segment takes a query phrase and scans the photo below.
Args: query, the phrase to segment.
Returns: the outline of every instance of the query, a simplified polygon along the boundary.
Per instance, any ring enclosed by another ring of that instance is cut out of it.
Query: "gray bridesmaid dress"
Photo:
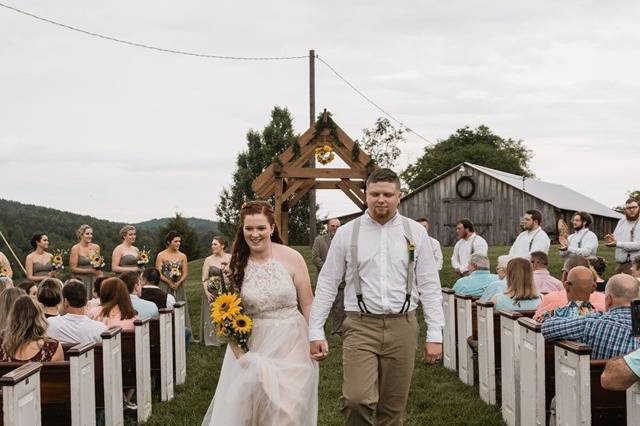
[[[138,262],[138,257],[134,255],[128,254],[124,254],[126,255],[121,256],[119,263],[120,268],[121,267],[138,267],[137,260]]]
[[[173,289],[167,285],[164,281],[160,281],[159,286],[162,290],[174,296],[177,301],[185,301],[185,322],[187,328],[191,328],[188,306],[185,289],[186,281],[177,289]],[[182,267],[182,262],[173,262],[166,260],[162,263],[161,273],[167,278],[171,281],[170,272],[173,267],[177,267],[181,273],[183,272]]]
[[[92,297],[93,293],[93,284],[97,275],[91,274],[84,274],[74,273],[74,277],[82,281],[85,285],[87,292],[88,301]],[[78,260],[77,267],[85,269],[94,269],[91,265],[91,259],[88,257],[79,255]]]
[[[210,304],[208,300],[203,288],[202,294],[202,298],[200,318],[200,326],[199,331],[200,341],[204,343],[207,346],[221,346],[224,342],[215,334],[215,327],[211,319]],[[209,266],[208,277],[219,276],[222,280],[222,270],[214,265]]]
[[[53,269],[51,262],[43,263],[33,261],[33,275],[39,277],[47,277],[48,275]]]

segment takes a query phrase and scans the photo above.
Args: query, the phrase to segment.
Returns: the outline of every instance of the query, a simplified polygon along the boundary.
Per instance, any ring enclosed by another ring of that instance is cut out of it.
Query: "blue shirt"
[[[155,303],[140,298],[136,295],[130,294],[131,301],[134,309],[138,312],[138,319],[155,318],[159,318],[159,311]]]
[[[620,306],[603,313],[597,312],[584,316],[572,318],[554,317],[545,320],[541,330],[545,340],[568,340],[579,341],[592,347],[591,359],[607,359],[627,354],[639,347],[638,342],[632,332],[630,306]]]
[[[489,286],[486,287],[480,298],[481,301],[490,301],[495,295],[504,293],[508,287],[505,277],[504,279],[492,282]]]
[[[537,309],[542,300],[539,296],[533,299],[527,299],[515,300],[511,298],[511,296],[504,294],[499,294],[496,298],[495,310],[504,310],[523,311],[528,310],[532,311]]]
[[[468,276],[458,279],[453,288],[456,293],[474,296],[481,296],[487,286],[498,279],[497,275],[493,274],[490,274],[488,270],[476,270]]]
[[[640,380],[640,349],[638,349],[628,354],[623,357],[624,360],[628,366],[635,374]]]

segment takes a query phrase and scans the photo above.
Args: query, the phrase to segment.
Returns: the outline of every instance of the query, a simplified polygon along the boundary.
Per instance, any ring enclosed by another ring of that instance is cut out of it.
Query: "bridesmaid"
[[[98,269],[94,269],[91,265],[91,257],[95,254],[100,254],[100,246],[92,242],[93,238],[93,229],[88,225],[83,223],[76,232],[79,242],[72,247],[70,251],[70,268],[75,277],[83,282],[86,286],[88,298],[92,295],[93,283],[97,277],[102,275],[102,271]]]
[[[160,289],[174,296],[177,301],[187,301],[184,284],[188,276],[188,263],[186,255],[179,251],[181,243],[181,235],[176,231],[171,231],[165,236],[166,249],[158,253],[156,260],[156,267],[161,273]],[[190,328],[190,318],[188,308],[188,304],[185,304],[185,320],[187,328]],[[176,270],[180,273],[179,277],[171,276],[171,270]]]
[[[208,288],[208,279],[216,275],[222,281],[224,268],[228,265],[231,255],[224,252],[227,248],[227,242],[223,237],[215,236],[212,241],[211,247],[212,251],[212,255],[206,258],[203,264],[202,271],[203,294],[202,298],[200,319],[200,329],[199,333],[200,339],[206,346],[219,346],[224,343],[216,337],[214,326],[211,320],[210,305],[213,301],[215,296]]]
[[[138,261],[139,249],[133,245],[136,240],[136,228],[131,225],[125,225],[120,231],[120,235],[123,241],[120,245],[116,246],[112,254],[112,263],[111,270],[118,274],[131,271],[140,272],[141,270],[138,266]]]
[[[50,277],[54,277],[58,274],[53,269],[51,261],[53,255],[46,251],[49,246],[49,240],[47,235],[42,233],[36,233],[31,239],[30,243],[34,251],[27,255],[25,262],[26,276],[27,280],[38,283],[43,280]]]

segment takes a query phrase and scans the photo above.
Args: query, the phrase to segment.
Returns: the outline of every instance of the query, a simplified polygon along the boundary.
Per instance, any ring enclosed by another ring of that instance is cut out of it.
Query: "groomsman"
[[[438,271],[442,270],[443,264],[443,255],[442,251],[441,246],[438,240],[430,236],[431,241],[436,264]],[[429,222],[427,218],[423,217],[416,221],[423,226],[428,233],[429,230]]]
[[[593,221],[592,216],[586,212],[579,211],[575,213],[572,218],[572,224],[575,232],[567,237],[563,236],[559,237],[559,253],[561,257],[565,257],[575,255],[586,257],[596,256],[598,247],[598,237],[589,228]]]
[[[427,327],[423,361],[433,364],[442,358],[442,333],[444,322],[440,282],[428,234],[418,223],[399,214],[397,210],[401,195],[399,178],[391,169],[375,170],[367,179],[366,190],[367,211],[361,216],[338,229],[317,282],[317,292],[311,309],[309,331],[311,357],[319,361],[325,359],[329,350],[324,331],[324,324],[341,281],[346,272],[345,304],[346,318],[344,323],[342,409],[346,425],[374,425],[374,410],[376,425],[402,425],[414,365],[418,328],[416,313],[417,303],[421,303]]]
[[[472,254],[479,254],[487,256],[488,252],[488,245],[485,239],[475,233],[473,223],[468,219],[460,219],[456,224],[456,232],[459,239],[455,244],[451,261],[452,268],[460,276],[465,276],[469,274],[468,267]]]
[[[548,255],[550,244],[550,240],[548,236],[541,226],[542,222],[542,215],[540,211],[536,210],[527,210],[523,219],[523,230],[516,239],[510,249],[509,255],[529,259],[532,252],[541,251]]]
[[[631,274],[631,261],[635,258],[640,256],[640,227],[639,223],[640,211],[638,200],[630,198],[625,202],[625,217],[619,221],[613,233],[605,235],[606,246],[615,247],[615,259],[618,264],[615,274],[622,273]]]

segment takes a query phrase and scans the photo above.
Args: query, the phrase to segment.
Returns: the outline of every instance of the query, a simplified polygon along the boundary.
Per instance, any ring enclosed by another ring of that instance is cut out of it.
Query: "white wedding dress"
[[[309,356],[308,326],[297,307],[297,294],[291,277],[282,264],[272,259],[264,263],[249,262],[246,268],[241,293],[245,310],[253,319],[253,331],[248,343],[250,351],[237,360],[231,349],[227,347],[216,391],[202,424],[212,426],[315,426],[317,422],[318,365]]]

